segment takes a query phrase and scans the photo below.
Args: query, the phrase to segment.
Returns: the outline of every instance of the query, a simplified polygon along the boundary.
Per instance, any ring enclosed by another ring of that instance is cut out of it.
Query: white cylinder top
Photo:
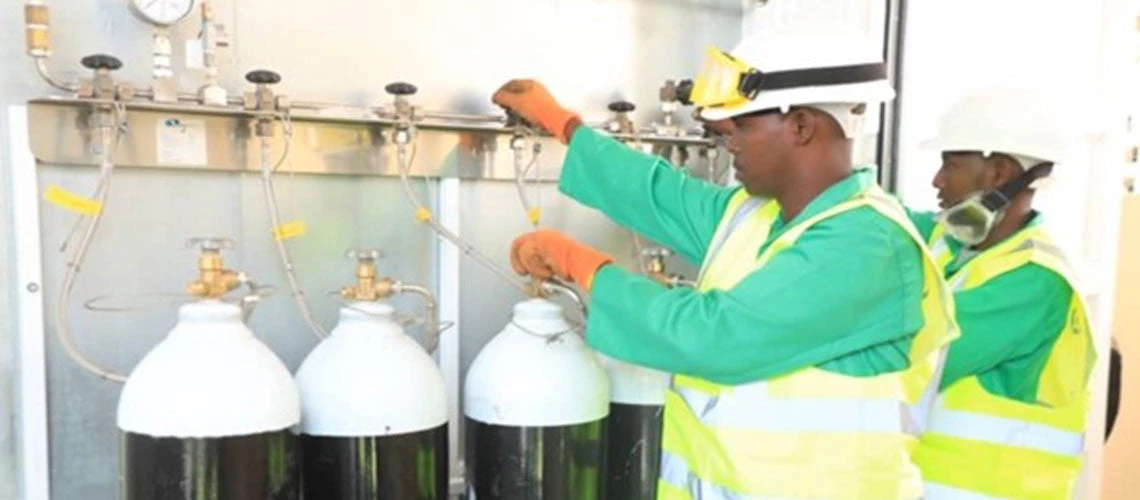
[[[611,402],[630,405],[658,406],[664,405],[665,396],[670,384],[671,374],[608,357],[599,353],[598,355],[606,369],[609,377],[611,393],[610,398]]]
[[[555,426],[572,425],[599,420],[608,415],[609,391],[606,373],[593,352],[562,317],[560,307],[555,303],[541,299],[533,299],[516,304],[512,321],[483,348],[470,367],[465,383],[464,410],[466,416],[482,423],[505,426]]]
[[[307,357],[297,372],[297,383],[301,393],[302,407],[301,432],[309,435],[335,437],[385,436],[416,432],[444,425],[447,421],[446,392],[442,375],[430,355],[403,330],[393,317],[393,309],[389,304],[370,302],[357,302],[341,309],[339,323],[332,331]]]
[[[282,430],[297,425],[300,415],[300,403],[295,383],[287,368],[271,350],[256,338],[241,320],[241,311],[238,306],[214,300],[204,300],[184,305],[179,309],[179,320],[168,336],[146,355],[132,372],[121,392],[118,408],[118,427],[124,431],[157,437],[196,438],[239,436]]]

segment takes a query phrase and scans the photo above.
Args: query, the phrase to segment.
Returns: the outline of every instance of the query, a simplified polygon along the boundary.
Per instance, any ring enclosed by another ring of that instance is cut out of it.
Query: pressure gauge
[[[171,26],[186,17],[193,8],[194,0],[129,0],[133,12],[143,20],[158,26]]]

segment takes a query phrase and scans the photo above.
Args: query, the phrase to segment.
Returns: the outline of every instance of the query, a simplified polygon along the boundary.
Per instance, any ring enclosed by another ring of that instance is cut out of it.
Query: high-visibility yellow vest
[[[1096,356],[1086,305],[1063,254],[1040,227],[1030,227],[976,256],[948,279],[952,290],[959,291],[975,288],[1004,273],[1028,264],[1038,264],[1062,276],[1074,291],[1066,323],[1040,376],[1036,404],[1030,404],[989,393],[975,376],[962,379],[949,387],[940,395],[915,455],[926,481],[925,498],[935,500],[1033,499],[1038,500],[1070,499],[1081,468],[1090,393],[1088,381]],[[953,257],[939,226],[931,239],[932,252],[943,270]]]
[[[910,456],[935,395],[947,344],[958,335],[949,290],[929,252],[897,202],[875,185],[860,194],[789,229],[757,257],[779,212],[778,204],[748,197],[743,191],[731,199],[704,263],[698,285],[700,290],[730,289],[748,275],[767,264],[773,256],[793,246],[800,235],[820,221],[860,207],[869,206],[905,229],[921,249],[924,262],[924,325],[913,340],[907,370],[867,377],[850,376],[810,367],[772,379],[732,386],[676,374],[666,398],[658,499],[665,500],[746,500],[769,499],[895,500],[920,498],[922,479]]]

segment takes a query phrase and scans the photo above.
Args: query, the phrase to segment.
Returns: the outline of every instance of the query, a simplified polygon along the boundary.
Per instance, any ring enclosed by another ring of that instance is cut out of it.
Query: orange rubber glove
[[[592,285],[593,278],[598,269],[604,265],[613,261],[612,257],[588,246],[580,243],[557,231],[546,229],[542,229],[517,237],[512,244],[510,258],[513,269],[520,274],[527,274],[538,279],[546,279],[554,276],[574,282],[582,289],[589,290]]]
[[[562,107],[549,92],[544,85],[534,80],[511,80],[502,86],[492,97],[492,101],[496,104],[512,111],[528,122],[539,126],[558,139],[563,143],[567,143],[574,129],[582,123],[578,115]]]

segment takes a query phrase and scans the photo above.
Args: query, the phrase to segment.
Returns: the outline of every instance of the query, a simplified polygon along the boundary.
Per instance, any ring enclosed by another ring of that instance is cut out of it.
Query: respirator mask
[[[950,236],[962,243],[971,246],[979,244],[986,239],[994,227],[1004,216],[1004,211],[1016,195],[1027,189],[1036,181],[1049,175],[1053,167],[1052,163],[1038,163],[1016,178],[989,192],[978,192],[971,195],[964,200],[938,214],[938,221]]]

